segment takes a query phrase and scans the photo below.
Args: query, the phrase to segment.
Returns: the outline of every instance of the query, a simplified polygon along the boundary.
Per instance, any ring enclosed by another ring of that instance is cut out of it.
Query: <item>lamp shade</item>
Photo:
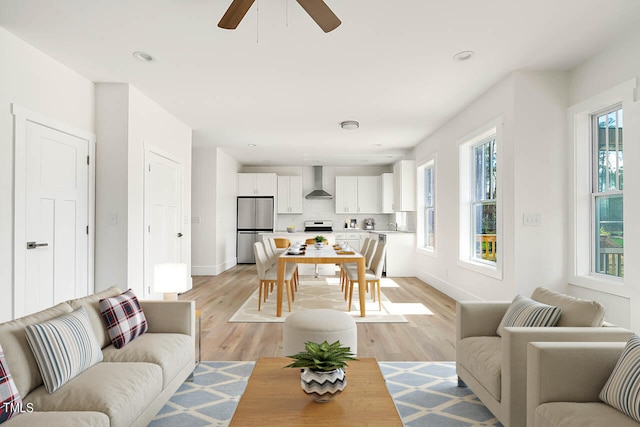
[[[154,265],[154,291],[158,293],[179,293],[187,290],[187,265],[183,263],[162,263]]]

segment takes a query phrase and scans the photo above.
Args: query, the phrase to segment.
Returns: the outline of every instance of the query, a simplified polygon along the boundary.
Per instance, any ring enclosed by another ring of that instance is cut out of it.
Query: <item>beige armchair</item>
[[[600,304],[590,301],[581,300],[539,287],[532,296],[535,301],[562,307],[562,314],[557,327],[505,327],[501,338],[496,331],[511,302],[461,302],[457,303],[456,354],[456,368],[460,386],[467,385],[499,420],[506,427],[518,427],[526,425],[526,390],[527,346],[528,342],[579,341],[626,342],[633,332],[623,328],[615,327],[597,327],[571,326],[578,324],[588,326],[601,325],[604,312]]]
[[[612,372],[625,346],[625,343],[592,343],[588,342],[568,343],[538,343],[530,343],[528,347],[527,386],[527,426],[532,427],[548,427],[560,425],[570,427],[612,426],[619,427],[638,427],[640,424],[625,414],[599,400],[599,394]]]

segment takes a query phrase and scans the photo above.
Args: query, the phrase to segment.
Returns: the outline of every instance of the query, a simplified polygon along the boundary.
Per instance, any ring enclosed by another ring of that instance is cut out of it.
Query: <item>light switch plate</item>
[[[541,214],[539,213],[524,213],[523,216],[523,225],[526,226],[536,227],[541,226]]]

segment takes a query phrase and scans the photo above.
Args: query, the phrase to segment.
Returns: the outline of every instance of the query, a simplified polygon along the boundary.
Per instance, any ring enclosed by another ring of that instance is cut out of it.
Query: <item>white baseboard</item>
[[[192,276],[214,276],[220,274],[225,271],[237,265],[236,258],[226,261],[227,262],[218,265],[204,266],[198,266],[192,265],[191,270]]]
[[[448,281],[432,275],[425,271],[417,268],[416,271],[418,278],[456,301],[475,300],[481,300],[478,297],[456,287]]]

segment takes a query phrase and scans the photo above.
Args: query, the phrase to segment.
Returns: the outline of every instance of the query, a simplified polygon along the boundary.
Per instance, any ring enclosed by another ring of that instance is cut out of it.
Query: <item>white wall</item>
[[[98,291],[113,286],[117,286],[124,290],[127,283],[128,261],[127,243],[128,239],[128,194],[127,190],[128,170],[128,159],[129,110],[128,106],[129,85],[116,83],[101,83],[96,85],[96,132],[98,139],[96,145],[96,191],[95,286]]]
[[[240,167],[237,161],[218,148],[193,148],[193,194],[192,213],[193,217],[192,270],[193,275],[216,275],[236,265],[236,206],[237,184],[236,174]]]
[[[0,264],[0,321],[10,320],[13,315],[13,194],[14,156],[12,102],[29,110],[92,133],[94,129],[94,84],[6,31],[0,27]]]
[[[97,128],[96,229],[96,291],[116,285],[122,289],[131,288],[139,295],[144,295],[144,179],[145,147],[152,147],[170,156],[182,165],[183,175],[183,223],[182,262],[191,266],[191,129],[131,85],[119,83],[100,83],[96,85]],[[117,214],[117,224],[113,224],[113,214]]]
[[[418,146],[415,151],[417,166],[431,156],[436,155],[436,252],[433,256],[419,253],[417,257],[417,273],[420,278],[456,299],[508,300],[518,293],[528,295],[539,285],[561,289],[565,277],[564,228],[565,209],[564,193],[565,169],[562,165],[563,157],[561,153],[565,138],[566,76],[561,73],[531,72],[515,72],[486,92]],[[502,175],[501,186],[502,208],[502,240],[503,270],[501,279],[482,274],[468,268],[458,261],[459,209],[459,144],[465,136],[474,132],[498,117],[502,118],[502,139],[498,148],[498,160]],[[543,221],[541,227],[523,227],[522,213],[540,213]]]
[[[237,207],[236,199],[237,195],[237,173],[240,167],[239,163],[224,152],[218,148],[218,156],[216,166],[217,172],[216,187],[215,185],[216,193],[217,214],[216,223],[216,265],[219,273],[235,265],[237,260],[236,253],[236,241]]]
[[[633,103],[624,106],[624,138],[626,142],[624,149],[625,168],[624,172],[625,192],[624,214],[625,220],[625,273],[624,284],[613,286],[591,286],[574,283],[570,286],[570,293],[581,297],[597,299],[607,307],[607,320],[622,326],[628,327],[636,332],[640,331],[640,264],[634,261],[640,259],[640,224],[636,220],[640,215],[640,200],[637,196],[640,185],[640,147],[637,143],[640,139],[640,102],[638,102],[638,88]],[[635,54],[640,46],[640,29],[636,29],[608,47],[570,72],[569,96],[571,105],[584,102],[618,85],[633,79],[637,82],[640,77],[640,55]]]

